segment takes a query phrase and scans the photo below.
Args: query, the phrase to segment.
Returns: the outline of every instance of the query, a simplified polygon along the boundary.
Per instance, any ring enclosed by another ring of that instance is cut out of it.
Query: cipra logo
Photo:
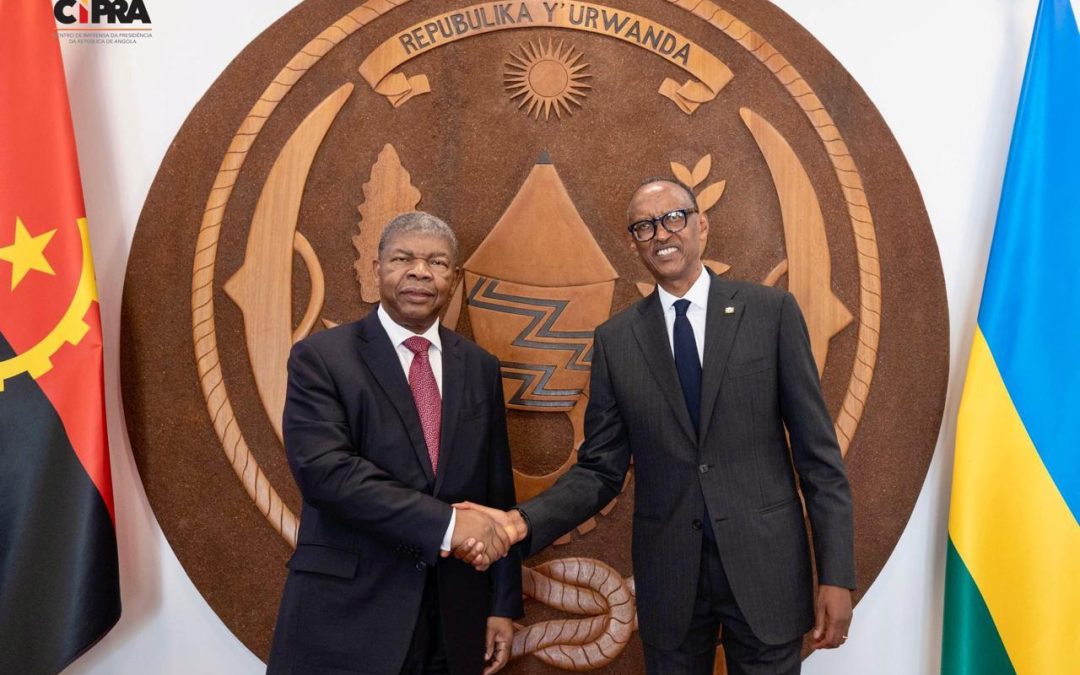
[[[54,4],[54,16],[57,22],[67,25],[78,24],[140,24],[149,25],[151,21],[149,13],[143,0],[58,0]]]

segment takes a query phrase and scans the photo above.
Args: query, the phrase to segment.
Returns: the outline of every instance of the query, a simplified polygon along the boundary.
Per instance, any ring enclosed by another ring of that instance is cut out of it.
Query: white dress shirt
[[[678,299],[687,299],[690,303],[686,315],[693,330],[699,361],[703,363],[707,309],[707,305],[711,283],[711,277],[702,265],[699,277],[692,285],[685,295],[680,298],[668,292],[658,285],[659,299],[664,312],[665,324],[673,356],[674,354],[673,329],[676,316],[674,304]]]
[[[377,310],[378,319],[393,344],[407,379],[415,354],[403,343],[409,338],[418,336],[426,339],[432,344],[428,352],[429,360],[440,394],[442,393],[442,354],[441,339],[439,333],[440,322],[436,320],[424,333],[418,334],[394,322],[380,303]]]
[[[412,362],[415,355],[404,343],[407,339],[418,335],[428,340],[431,344],[428,351],[428,358],[441,396],[443,388],[442,379],[443,372],[441,339],[439,333],[440,322],[436,320],[424,333],[418,334],[395,323],[380,303],[377,309],[377,317],[390,339],[398,356],[407,381]],[[456,510],[452,509],[450,521],[441,543],[441,551],[451,551],[452,536],[456,521]]]

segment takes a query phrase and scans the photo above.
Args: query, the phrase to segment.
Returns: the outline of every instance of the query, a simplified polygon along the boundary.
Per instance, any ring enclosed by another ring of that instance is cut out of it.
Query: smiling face
[[[654,239],[643,242],[636,241],[629,233],[630,245],[659,285],[672,294],[680,297],[687,292],[702,270],[701,255],[707,239],[708,223],[704,213],[689,214],[686,226],[681,230],[672,234],[659,225]],[[644,220],[657,218],[678,209],[693,209],[696,205],[681,187],[672,183],[658,181],[642,185],[633,195],[628,210],[628,224]]]
[[[457,281],[459,271],[449,238],[437,233],[412,231],[395,234],[385,245],[379,258],[374,261],[374,269],[378,282],[381,304],[394,322],[416,333],[422,333],[434,323],[445,306]]]

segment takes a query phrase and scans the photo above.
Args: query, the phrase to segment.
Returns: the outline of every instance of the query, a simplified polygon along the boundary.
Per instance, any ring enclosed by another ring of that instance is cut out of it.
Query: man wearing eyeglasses
[[[504,514],[494,511],[533,554],[601,509],[620,492],[630,460],[634,459],[635,500],[632,549],[640,631],[649,674],[712,673],[720,628],[729,673],[798,673],[803,635],[812,628],[813,648],[834,648],[844,643],[852,612],[851,591],[855,585],[851,496],[833,425],[824,402],[805,323],[793,296],[783,290],[723,279],[706,270],[700,259],[710,228],[705,214],[698,212],[692,190],[676,180],[655,177],[639,185],[628,208],[629,244],[658,283],[655,292],[596,328],[585,436],[576,465],[546,492]],[[797,488],[801,487],[812,530],[818,587],[814,597],[810,547]],[[461,547],[455,553],[469,560],[476,548]]]

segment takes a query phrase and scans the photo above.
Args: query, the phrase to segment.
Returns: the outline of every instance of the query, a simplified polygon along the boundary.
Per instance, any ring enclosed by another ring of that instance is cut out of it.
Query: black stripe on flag
[[[0,397],[0,674],[52,674],[60,671],[90,647],[116,623],[121,613],[115,531],[105,503],[73,450],[58,414],[35,381],[27,373],[5,381]],[[0,334],[0,362],[15,355],[7,341]]]

